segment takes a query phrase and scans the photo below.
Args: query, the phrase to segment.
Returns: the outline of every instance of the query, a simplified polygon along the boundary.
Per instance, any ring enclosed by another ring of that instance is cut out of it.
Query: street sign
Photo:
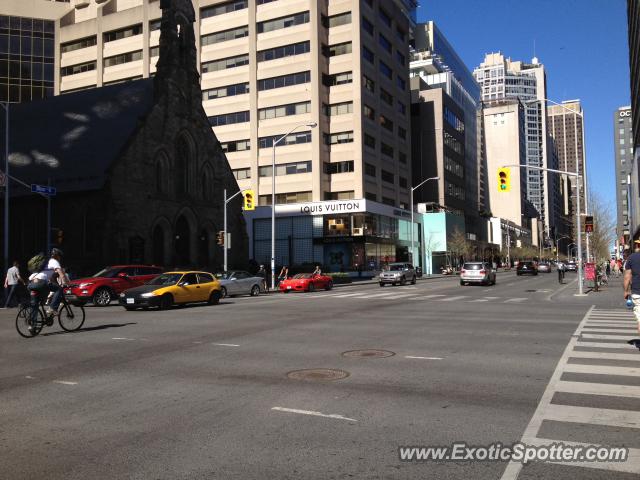
[[[31,185],[31,190],[33,193],[37,193],[50,196],[55,196],[57,192],[56,188],[54,187],[44,185],[32,184]]]
[[[593,216],[588,215],[586,216],[585,217],[585,233],[592,233],[594,229],[593,218]]]

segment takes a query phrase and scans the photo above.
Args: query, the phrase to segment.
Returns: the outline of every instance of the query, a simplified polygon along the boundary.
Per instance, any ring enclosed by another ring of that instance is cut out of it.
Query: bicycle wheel
[[[63,305],[58,314],[58,322],[62,329],[66,331],[75,331],[81,328],[85,320],[85,311],[83,306],[73,306],[70,304],[63,304]]]
[[[41,311],[36,307],[29,305],[27,305],[20,308],[16,317],[16,329],[21,336],[25,338],[29,338],[37,336],[44,326],[44,317]]]

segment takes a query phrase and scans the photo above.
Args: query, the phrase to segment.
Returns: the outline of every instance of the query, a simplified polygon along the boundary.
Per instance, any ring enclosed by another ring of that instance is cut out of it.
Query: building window
[[[372,51],[367,48],[368,47],[363,46],[362,49],[362,57],[368,62],[373,64],[375,59],[375,57]]]
[[[200,14],[201,19],[207,18],[241,10],[248,8],[248,0],[236,0],[201,9]]]
[[[377,196],[375,193],[369,192],[365,192],[365,199],[373,201],[377,201]]]
[[[381,47],[390,54],[391,54],[392,48],[392,44],[385,36],[380,33],[379,35],[378,42]]]
[[[387,205],[394,206],[395,206],[395,200],[388,197],[384,197],[383,195],[382,199],[382,203]]]
[[[302,192],[293,192],[277,194],[276,193],[275,198],[276,204],[285,204],[307,202],[312,200],[312,191],[304,191]],[[272,196],[270,195],[260,195],[258,199],[258,206],[266,206],[271,205]]]
[[[159,55],[159,46],[153,46],[155,47],[150,47],[149,54],[151,58],[160,56]]]
[[[375,110],[367,105],[363,103],[363,115],[367,118],[373,121],[375,121]]]
[[[105,58],[104,61],[104,67],[109,67],[122,64],[129,63],[135,61],[142,60],[142,51],[141,50],[133,52],[130,52],[123,54]]]
[[[398,126],[398,137],[404,140],[406,140],[407,135],[407,131],[405,128]]]
[[[365,75],[363,75],[363,85],[369,92],[374,93],[375,93],[375,82],[371,79]]]
[[[323,74],[323,85],[328,87],[352,83],[352,72],[348,71],[350,72],[345,72],[331,75]]]
[[[393,158],[394,154],[394,148],[388,145],[383,142],[381,142],[381,153],[389,157]]]
[[[381,100],[385,102],[387,105],[392,106],[393,104],[393,96],[388,92],[382,88],[380,90],[380,96]]]
[[[149,30],[150,32],[157,31],[161,29],[161,19],[154,19],[156,20],[151,20],[149,23]]]
[[[445,105],[444,110],[444,118],[450,126],[451,126],[455,129],[460,132],[464,132],[464,122],[454,113],[447,107]],[[537,129],[537,124],[536,127]]]
[[[376,177],[376,168],[375,166],[368,163],[365,163],[365,169],[364,167],[365,174],[372,177]]]
[[[312,139],[310,130],[305,132],[300,132],[291,134],[281,140],[277,145],[282,146],[297,144],[311,143]],[[282,137],[282,135],[273,135],[275,136],[259,137],[259,148],[268,148],[273,147],[274,142]]]
[[[248,35],[248,26],[243,26],[241,27],[235,28],[206,35],[201,37],[201,45],[204,46],[215,44],[240,38],[247,37]]]
[[[258,51],[256,56],[258,62],[267,61],[293,56],[310,52],[310,42],[308,41],[282,46],[260,51]]]
[[[334,200],[347,200],[355,198],[354,195],[354,191],[343,191],[339,192],[325,192],[324,199],[325,200],[329,201]]]
[[[302,161],[300,162],[295,162],[276,165],[276,169],[275,172],[276,176],[289,175],[305,173],[312,173],[312,161]],[[262,166],[258,168],[259,177],[272,177],[272,166],[268,166]]]
[[[61,53],[65,53],[85,48],[92,46],[95,46],[97,41],[96,36],[92,36],[71,42],[68,42],[61,45]]]
[[[350,24],[352,20],[351,12],[347,12],[339,14],[328,17],[323,16],[322,20],[323,26],[328,27],[326,28],[341,26],[341,25]]]
[[[327,46],[323,46],[322,50],[325,57],[331,57],[352,53],[352,42],[345,42],[343,43]]]
[[[310,17],[308,11],[297,14],[266,21],[257,23],[257,33],[264,33],[303,24],[309,22]]]
[[[354,161],[340,161],[342,162],[328,163],[324,162],[324,172],[329,175],[343,173],[354,172]]]
[[[399,186],[402,188],[407,188],[408,184],[408,183],[407,179],[403,177],[399,177]]]
[[[249,111],[243,111],[239,112],[235,112],[231,113],[212,116],[208,117],[210,125],[213,127],[228,125],[247,122],[250,120],[250,116]]]
[[[221,143],[220,144],[223,152],[228,153],[250,150],[250,142],[247,138],[246,140],[237,140]]]
[[[142,24],[134,25],[134,26],[112,31],[103,34],[103,39],[105,43],[133,36],[142,34]]]
[[[407,162],[407,154],[403,152],[399,151],[398,158],[400,163],[406,164]]]
[[[209,100],[231,96],[234,96],[249,93],[249,83],[241,83],[212,89],[202,90],[202,96],[203,100]]]
[[[464,147],[461,142],[460,142],[445,130],[444,133],[444,145],[461,155],[464,155]]]
[[[362,26],[363,30],[367,32],[369,35],[373,36],[374,32],[374,27],[372,23],[365,17],[363,15],[362,20]]]
[[[343,103],[338,103],[330,105],[323,104],[325,115],[330,116],[340,115],[345,114],[352,113],[353,109],[353,102],[341,102]]]
[[[202,63],[201,67],[202,69],[202,73],[208,73],[237,67],[247,65],[249,64],[249,55],[239,55],[241,56],[230,57],[218,60]]]
[[[396,37],[403,43],[405,42],[406,34],[404,30],[401,27],[397,26],[396,27]]]
[[[386,182],[389,183],[393,184],[394,182],[394,178],[395,178],[394,174],[385,170],[381,170],[381,179]]]
[[[406,80],[398,76],[396,78],[396,84],[399,89],[404,91],[405,89],[406,91]]]
[[[238,180],[250,179],[251,177],[251,172],[250,168],[242,168],[240,169],[236,169],[232,170],[234,177]]]
[[[379,63],[379,71],[385,76],[391,80],[393,76],[393,72],[391,68],[383,62],[381,60]]]
[[[364,144],[368,147],[374,149],[376,148],[376,139],[372,136],[368,134],[365,133],[364,136]]]
[[[73,75],[85,72],[92,71],[96,70],[96,61],[91,61],[93,62],[88,62],[80,64],[64,67],[61,68],[61,76],[66,76]]]
[[[383,115],[380,115],[379,119],[379,123],[382,127],[391,132],[393,132],[394,128],[394,126],[393,121],[392,121]]]
[[[307,83],[311,82],[310,71],[303,72],[258,80],[258,90],[262,91]]]
[[[379,17],[383,24],[384,23],[387,27],[391,28],[391,23],[392,21],[390,15],[386,13],[383,9],[379,9]]]
[[[279,106],[260,109],[258,110],[259,120],[265,120],[282,117],[310,113],[311,109],[311,101],[303,102],[290,104]]]
[[[340,144],[349,143],[353,142],[353,134],[352,130],[347,132],[342,132],[327,134],[324,135],[325,143],[327,145],[333,145]]]
[[[399,64],[403,66],[405,66],[406,62],[406,57],[398,50],[396,50],[396,59]]]

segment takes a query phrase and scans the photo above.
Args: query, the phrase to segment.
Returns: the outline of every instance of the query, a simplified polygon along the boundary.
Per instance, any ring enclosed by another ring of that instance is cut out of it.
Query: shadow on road
[[[82,328],[73,332],[59,331],[47,333],[42,334],[41,336],[48,336],[64,334],[71,334],[84,332],[88,332],[102,330],[112,328],[125,327],[123,326],[134,325],[138,322],[127,322],[129,323],[113,324],[107,324],[90,327]]]

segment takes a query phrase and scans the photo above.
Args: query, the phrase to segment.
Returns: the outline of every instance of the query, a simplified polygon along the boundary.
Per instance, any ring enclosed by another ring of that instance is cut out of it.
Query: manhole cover
[[[342,356],[346,357],[369,358],[383,358],[393,356],[395,355],[395,352],[385,350],[367,349],[362,350],[355,350],[343,352]]]
[[[337,369],[329,369],[319,368],[317,369],[308,369],[291,371],[286,374],[288,378],[297,380],[320,381],[330,381],[343,379],[349,376],[349,372]]]

